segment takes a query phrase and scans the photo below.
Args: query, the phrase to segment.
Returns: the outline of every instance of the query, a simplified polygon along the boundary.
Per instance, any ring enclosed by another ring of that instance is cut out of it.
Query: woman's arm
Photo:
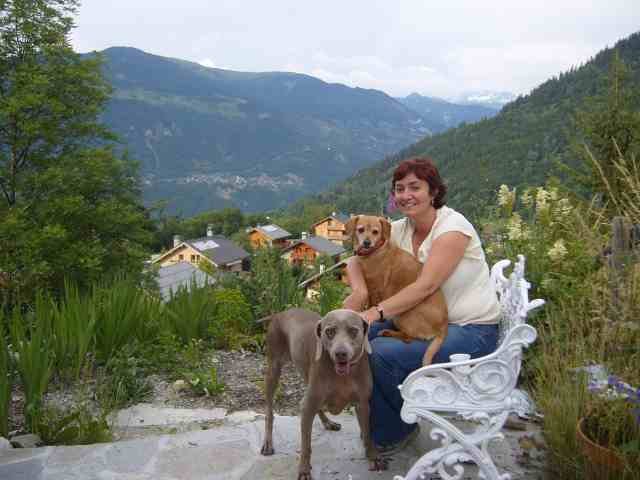
[[[463,256],[470,239],[467,235],[456,231],[452,231],[443,234],[434,241],[426,261],[417,280],[389,298],[378,304],[383,310],[385,318],[393,317],[410,309],[435,292],[446,280],[456,268]],[[373,307],[363,312],[364,318],[369,322],[379,319],[380,313]]]
[[[356,311],[362,311],[365,306],[368,302],[368,291],[362,271],[356,257],[352,257],[347,260],[346,272],[349,283],[352,290],[351,294],[344,300],[342,307]]]

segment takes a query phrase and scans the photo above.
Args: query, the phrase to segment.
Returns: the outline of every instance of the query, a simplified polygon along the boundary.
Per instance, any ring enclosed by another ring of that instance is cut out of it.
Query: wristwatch
[[[384,313],[383,308],[379,305],[375,305],[374,307],[379,314],[379,321],[383,321],[384,319]]]

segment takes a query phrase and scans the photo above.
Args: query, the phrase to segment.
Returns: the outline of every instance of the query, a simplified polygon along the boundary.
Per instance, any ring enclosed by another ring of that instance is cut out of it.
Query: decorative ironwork
[[[404,401],[401,413],[402,419],[408,423],[416,423],[420,418],[432,422],[431,439],[440,442],[440,446],[426,453],[414,464],[405,477],[397,476],[393,480],[424,480],[427,474],[436,473],[445,480],[459,480],[464,476],[465,462],[474,462],[479,468],[479,477],[492,480],[510,480],[510,474],[499,474],[488,450],[488,445],[491,440],[503,438],[501,430],[510,412],[522,409],[522,397],[516,389],[517,381],[521,365],[523,349],[535,341],[537,334],[535,329],[526,323],[527,313],[545,303],[541,298],[529,302],[528,292],[530,285],[524,277],[525,257],[518,254],[518,260],[508,278],[504,275],[504,269],[512,263],[508,260],[498,261],[491,270],[491,277],[501,304],[500,344],[497,350],[491,354],[481,358],[426,366],[412,372],[399,387]],[[453,424],[450,417],[455,414],[474,422],[475,430],[464,432]]]

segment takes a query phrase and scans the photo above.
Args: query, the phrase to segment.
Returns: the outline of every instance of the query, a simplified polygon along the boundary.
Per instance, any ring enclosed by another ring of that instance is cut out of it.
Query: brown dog
[[[422,265],[413,255],[392,244],[390,240],[391,224],[382,217],[359,215],[350,219],[346,225],[346,234],[352,238],[354,250],[365,279],[369,295],[369,306],[373,306],[394,295],[418,278]],[[448,327],[448,315],[446,303],[442,291],[438,289],[435,293],[411,309],[393,319],[393,323],[398,330],[384,330],[378,335],[398,337],[407,343],[413,339],[432,340],[423,357],[423,365],[429,365],[445,339]]]
[[[273,400],[282,368],[287,361],[292,361],[304,379],[307,387],[302,404],[301,419],[301,454],[299,466],[298,480],[310,480],[311,435],[313,420],[317,413],[327,430],[340,430],[340,424],[330,421],[321,409],[326,409],[333,414],[338,414],[348,405],[354,403],[370,470],[382,470],[386,468],[370,438],[369,415],[369,400],[372,389],[372,380],[367,354],[371,352],[367,335],[369,326],[357,312],[343,309],[331,311],[323,319],[316,313],[302,309],[291,309],[265,318],[270,322],[266,335],[267,353],[267,367],[265,373],[265,392],[266,402],[265,435],[261,453],[265,455],[273,455]]]

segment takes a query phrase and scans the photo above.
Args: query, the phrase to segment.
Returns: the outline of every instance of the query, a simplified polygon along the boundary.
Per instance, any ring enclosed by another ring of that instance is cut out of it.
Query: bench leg
[[[476,429],[469,433],[463,432],[444,417],[420,407],[411,408],[406,403],[402,410],[402,418],[409,423],[415,423],[418,418],[426,419],[436,427],[431,430],[431,438],[440,442],[442,446],[428,452],[416,461],[405,477],[397,476],[393,480],[423,480],[428,479],[428,474],[437,473],[443,480],[459,480],[463,478],[465,466],[463,462],[473,462],[479,467],[478,477],[483,479],[490,480],[510,480],[511,476],[507,473],[503,474],[499,473],[488,451],[488,444],[491,439],[504,439],[500,432],[508,416],[508,412],[504,412],[494,415],[489,415],[485,413],[475,413],[464,417],[479,423]]]

